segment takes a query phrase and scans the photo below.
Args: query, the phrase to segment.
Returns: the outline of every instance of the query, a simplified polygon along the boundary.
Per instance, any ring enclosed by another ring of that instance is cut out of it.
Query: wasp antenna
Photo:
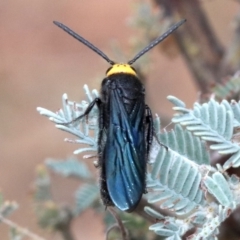
[[[59,22],[55,21],[53,21],[53,23],[63,30],[76,39],[85,45],[89,48],[91,49],[103,58],[109,63],[114,66],[115,62],[108,58],[108,56],[101,51],[101,50],[96,47],[91,43],[79,35],[69,28],[63,24]]]
[[[149,44],[149,45],[139,52],[133,59],[128,62],[129,65],[133,64],[135,61],[151,49],[155,46],[161,42],[173,32],[184,23],[186,22],[186,19],[184,19],[174,25],[166,32],[162,35],[160,36]]]

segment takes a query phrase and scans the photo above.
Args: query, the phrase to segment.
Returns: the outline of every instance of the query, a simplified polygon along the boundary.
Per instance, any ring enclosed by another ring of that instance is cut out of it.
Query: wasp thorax
[[[132,75],[137,76],[137,74],[135,70],[131,65],[127,64],[117,63],[118,64],[114,64],[112,67],[107,70],[106,75],[109,76],[115,74],[123,73],[127,74],[131,74]]]

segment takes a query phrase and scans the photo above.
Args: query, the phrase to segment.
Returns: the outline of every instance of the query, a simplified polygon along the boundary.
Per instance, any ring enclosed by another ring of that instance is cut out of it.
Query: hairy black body
[[[101,97],[94,100],[87,109],[84,115],[89,113],[96,103],[99,109],[99,128],[98,151],[99,158],[98,165],[100,168],[100,180],[102,200],[106,206],[118,204],[118,207],[126,211],[132,211],[137,205],[143,193],[145,193],[145,177],[147,160],[153,137],[153,132],[152,115],[149,107],[145,103],[145,89],[143,85],[136,76],[123,74],[120,73],[109,76],[102,81],[101,92]],[[123,176],[128,176],[129,167],[126,167],[129,162],[129,158],[133,160],[130,166],[131,176],[126,178]],[[111,183],[113,180],[127,185],[126,189],[120,184],[115,186]],[[119,194],[126,197],[118,203],[117,199]],[[113,186],[118,191],[113,191]],[[131,195],[133,191],[134,196]]]

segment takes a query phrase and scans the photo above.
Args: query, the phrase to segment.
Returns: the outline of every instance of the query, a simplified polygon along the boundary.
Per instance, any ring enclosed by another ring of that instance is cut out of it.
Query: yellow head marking
[[[115,64],[107,71],[106,75],[109,76],[115,74],[122,73],[131,74],[135,76],[137,76],[136,71],[128,64],[123,64],[119,63],[121,64]]]

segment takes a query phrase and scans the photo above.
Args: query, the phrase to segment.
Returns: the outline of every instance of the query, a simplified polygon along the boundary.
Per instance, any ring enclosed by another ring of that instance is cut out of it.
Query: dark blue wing
[[[111,89],[110,94],[111,94],[109,106],[109,125],[107,131],[107,138],[104,150],[104,163],[106,178],[106,182],[109,195],[113,203],[122,211],[130,211],[135,208],[140,200],[145,188],[146,151],[145,148],[145,129],[144,125],[145,109],[145,105],[143,96],[140,96],[134,104],[131,113],[127,112],[122,98],[120,95],[119,89]]]

